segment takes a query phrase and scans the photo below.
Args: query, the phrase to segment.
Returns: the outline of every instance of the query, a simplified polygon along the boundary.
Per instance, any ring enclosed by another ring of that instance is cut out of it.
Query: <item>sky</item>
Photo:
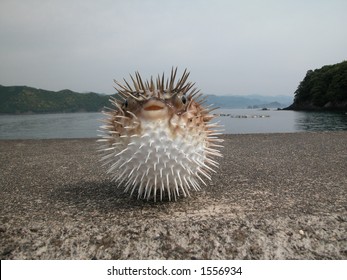
[[[138,70],[145,79],[164,73],[168,75],[173,67],[178,67],[178,73],[182,73],[186,67],[191,72],[190,79],[203,93],[222,95],[243,95],[258,94],[271,96],[278,95],[292,95],[308,70],[344,61],[347,57],[347,15],[347,0],[292,0],[288,1],[252,0],[236,1],[232,0],[130,0],[126,1],[116,0],[76,0],[0,0],[0,84],[5,86],[16,85],[25,85],[50,90],[70,89],[79,92],[95,92],[111,94],[115,92],[113,79],[121,80]]]

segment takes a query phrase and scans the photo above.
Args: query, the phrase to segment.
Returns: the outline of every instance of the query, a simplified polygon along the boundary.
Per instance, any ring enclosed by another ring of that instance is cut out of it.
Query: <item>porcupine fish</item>
[[[125,192],[136,193],[138,198],[162,200],[164,196],[176,200],[179,195],[189,196],[191,190],[200,190],[201,183],[206,185],[205,179],[211,180],[211,174],[218,166],[218,162],[212,158],[221,156],[219,149],[223,140],[218,138],[221,132],[219,123],[210,123],[214,116],[211,111],[215,109],[210,106],[204,106],[205,99],[194,86],[194,83],[188,82],[189,73],[186,69],[176,83],[177,68],[171,70],[170,78],[165,78],[164,73],[155,80],[151,79],[144,82],[137,71],[134,78],[131,74],[132,86],[124,78],[124,84],[116,81],[118,94],[118,98],[111,97],[110,101],[113,107],[104,112],[106,118],[101,128],[103,135],[98,141],[103,142],[102,148],[104,165],[109,166],[108,173],[112,174],[114,180],[120,185],[124,184]]]

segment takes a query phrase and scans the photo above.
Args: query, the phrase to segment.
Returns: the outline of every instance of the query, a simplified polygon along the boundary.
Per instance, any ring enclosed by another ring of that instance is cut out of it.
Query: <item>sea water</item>
[[[331,112],[302,112],[275,110],[247,109],[219,109],[212,112],[217,115],[215,120],[224,126],[224,134],[231,134],[260,133],[279,133],[309,131],[330,131],[347,130],[347,114],[344,112],[335,113]],[[64,114],[44,114],[22,115],[0,115],[0,139],[40,139],[63,138],[97,138],[99,133],[98,128],[101,124],[100,120],[105,117],[101,113],[68,113]]]

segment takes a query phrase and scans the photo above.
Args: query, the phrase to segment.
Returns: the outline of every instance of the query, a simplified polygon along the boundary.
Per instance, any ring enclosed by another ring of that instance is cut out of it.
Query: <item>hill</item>
[[[68,90],[63,90],[56,92],[24,86],[0,86],[0,113],[5,114],[41,113],[75,112],[94,112],[101,111],[103,107],[109,103],[109,96],[91,92],[89,93],[79,93]]]
[[[346,61],[332,65],[326,65],[319,69],[312,70],[308,70],[305,77],[300,83],[295,93],[294,103],[286,109],[299,110],[347,110],[347,61]]]
[[[109,106],[109,95],[105,95],[91,92],[89,93],[78,93],[67,89],[56,92],[24,86],[0,86],[0,114],[16,114],[39,113],[84,112],[97,112],[102,110],[104,106]],[[218,95],[207,95],[207,104],[213,104],[218,107],[225,108],[269,107],[284,107],[290,104],[291,98],[287,96],[275,96],[273,97],[257,95],[242,96]]]
[[[239,96],[235,95],[231,96],[223,95],[219,96],[215,95],[208,95],[206,104],[213,104],[221,108],[229,108],[233,109],[240,108],[251,108],[249,107],[260,108],[264,107],[271,108],[282,108],[288,106],[291,102],[293,98],[286,96],[269,96],[255,95]]]

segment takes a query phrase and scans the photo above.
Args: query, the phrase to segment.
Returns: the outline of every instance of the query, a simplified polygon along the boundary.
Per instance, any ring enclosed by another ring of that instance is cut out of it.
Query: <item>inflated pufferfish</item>
[[[103,113],[107,116],[101,128],[104,134],[99,141],[104,143],[101,149],[105,154],[102,158],[104,165],[109,165],[108,173],[113,174],[113,179],[120,185],[125,184],[125,192],[137,192],[138,198],[155,199],[167,196],[169,200],[174,199],[181,195],[185,197],[190,195],[190,190],[200,190],[200,183],[206,185],[205,179],[211,180],[211,172],[215,172],[214,168],[218,168],[218,163],[211,158],[216,157],[221,157],[218,144],[224,140],[217,138],[221,131],[217,129],[221,126],[216,123],[209,123],[214,117],[210,112],[216,108],[204,107],[204,100],[192,83],[187,81],[189,74],[186,69],[180,79],[175,83],[177,69],[172,69],[170,79],[165,80],[164,74],[154,82],[153,77],[148,81],[144,82],[137,71],[134,78],[130,75],[133,83],[132,87],[124,78],[125,85],[115,81],[117,85],[116,89],[122,101],[111,97],[110,101],[114,107]]]

